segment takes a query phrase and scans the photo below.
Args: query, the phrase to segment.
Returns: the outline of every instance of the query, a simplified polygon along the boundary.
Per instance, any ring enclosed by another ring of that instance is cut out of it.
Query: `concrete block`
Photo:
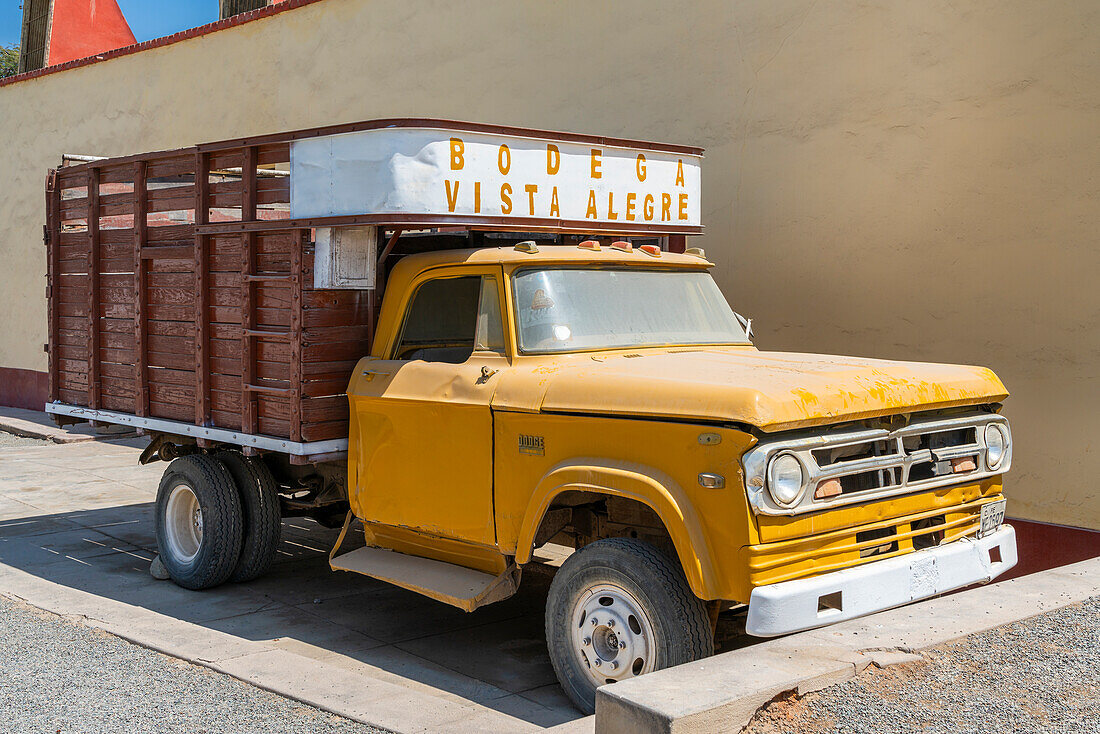
[[[1100,593],[1100,558],[913,604],[840,624],[767,641],[702,660],[600,688],[597,693],[596,734],[675,734],[740,731],[760,708],[781,695],[802,695],[848,680],[870,665],[883,667],[922,660],[917,651],[1088,599]]]

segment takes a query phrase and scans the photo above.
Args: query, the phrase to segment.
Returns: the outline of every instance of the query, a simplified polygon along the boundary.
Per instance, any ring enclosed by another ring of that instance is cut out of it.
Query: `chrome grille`
[[[794,515],[974,480],[1006,472],[1011,465],[1011,440],[1000,464],[993,470],[986,465],[985,428],[989,423],[999,423],[1010,437],[1007,421],[999,415],[976,412],[948,418],[920,418],[899,429],[869,429],[797,434],[762,441],[745,454],[743,460],[749,501],[757,512],[773,515]],[[778,454],[792,454],[802,463],[805,480],[800,496],[789,506],[779,505],[765,488],[767,465]],[[814,499],[814,493],[826,481],[831,495]]]

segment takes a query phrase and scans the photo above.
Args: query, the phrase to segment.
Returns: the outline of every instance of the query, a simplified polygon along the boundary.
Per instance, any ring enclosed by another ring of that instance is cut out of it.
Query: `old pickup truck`
[[[554,576],[546,603],[546,642],[561,685],[579,708],[592,711],[597,687],[712,654],[717,613],[744,604],[749,634],[773,636],[844,620],[992,579],[1016,564],[1015,531],[1004,523],[1003,477],[1013,458],[1009,425],[998,411],[1008,392],[988,368],[762,351],[754,346],[749,321],[730,308],[709,272],[712,262],[684,239],[700,232],[698,148],[432,120],[386,120],[194,146],[183,150],[83,163],[50,172],[49,205],[51,412],[62,422],[85,420],[134,426],[152,438],[141,461],[168,460],[155,507],[160,564],[176,583],[195,590],[254,578],[270,567],[283,516],[306,515],[343,530],[330,558],[332,568],[380,578],[469,611],[513,595],[537,549],[549,543],[571,549]],[[363,528],[367,546],[340,552],[350,525]]]

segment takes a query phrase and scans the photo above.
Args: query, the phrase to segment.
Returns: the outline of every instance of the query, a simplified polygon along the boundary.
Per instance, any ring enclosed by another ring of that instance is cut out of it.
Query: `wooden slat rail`
[[[48,359],[49,365],[49,386],[48,399],[52,402],[59,399],[60,381],[59,331],[60,307],[58,302],[60,295],[59,273],[61,265],[60,218],[61,186],[59,173],[54,169],[48,176],[46,190],[47,221],[45,241],[48,252],[47,290],[49,329]]]
[[[100,250],[99,204],[100,196],[100,169],[93,167],[88,171],[87,222],[88,244],[89,251],[88,260],[88,346],[89,366],[88,375],[88,396],[89,406],[93,408],[101,408],[100,360],[100,292],[99,288]]]
[[[301,388],[303,381],[302,322],[302,253],[308,242],[308,235],[306,230],[299,229],[295,240],[291,247],[291,260],[290,265],[291,285],[290,332],[291,385],[294,390],[291,400],[291,440],[302,441],[302,409]]]
[[[194,207],[195,235],[194,258],[196,290],[195,297],[196,308],[195,401],[195,422],[201,426],[211,426],[211,420],[209,320],[209,262],[208,249],[209,237],[201,232],[201,226],[209,221],[208,191],[209,181],[209,153],[197,152],[194,157]]]
[[[134,276],[134,386],[135,414],[143,417],[149,414],[148,360],[146,310],[146,261],[145,244],[147,225],[147,183],[146,179],[147,165],[146,161],[139,161],[134,164],[133,200]]]

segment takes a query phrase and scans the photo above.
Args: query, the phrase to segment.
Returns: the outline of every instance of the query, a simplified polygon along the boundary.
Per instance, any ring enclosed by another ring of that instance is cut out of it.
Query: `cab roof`
[[[433,268],[461,264],[482,265],[491,264],[514,265],[566,264],[608,264],[645,267],[699,268],[712,267],[713,263],[697,255],[663,252],[657,257],[647,254],[636,247],[630,253],[604,246],[599,250],[566,245],[537,245],[538,252],[526,252],[513,247],[493,247],[469,249],[442,250],[404,256],[394,268],[390,278],[413,277],[416,273]]]

